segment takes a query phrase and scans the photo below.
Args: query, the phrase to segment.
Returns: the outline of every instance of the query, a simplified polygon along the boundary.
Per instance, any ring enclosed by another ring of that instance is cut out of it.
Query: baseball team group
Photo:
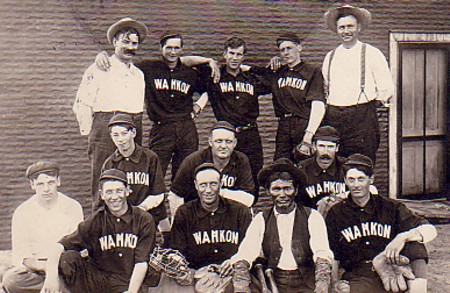
[[[302,38],[293,32],[283,33],[275,40],[280,56],[272,57],[265,68],[243,64],[247,49],[245,41],[236,35],[226,39],[223,48],[223,62],[201,56],[182,56],[183,36],[175,31],[166,31],[160,38],[161,58],[132,63],[138,48],[147,36],[147,26],[140,21],[124,18],[109,27],[106,38],[114,48],[114,55],[100,52],[84,74],[73,105],[81,135],[88,136],[88,153],[92,170],[92,215],[85,220],[80,203],[58,191],[61,181],[58,164],[53,161],[38,161],[27,168],[26,175],[35,194],[16,208],[12,221],[12,253],[14,266],[3,277],[3,291],[8,293],[27,292],[117,293],[122,292],[198,292],[209,293],[232,292],[351,292],[360,293],[383,292],[426,292],[428,255],[425,245],[437,236],[436,229],[425,219],[409,210],[404,204],[378,193],[373,176],[376,154],[380,141],[377,108],[385,106],[393,94],[394,86],[386,59],[379,49],[358,40],[359,35],[371,24],[371,13],[363,8],[346,5],[331,7],[324,15],[325,25],[339,36],[342,43],[325,56],[321,70],[301,60]],[[259,112],[258,96],[270,93],[278,122],[273,163],[264,166],[262,142],[257,123]],[[207,148],[198,150],[199,140],[195,120],[209,101],[217,121],[211,121]],[[262,188],[273,204],[256,215],[253,208]],[[142,146],[143,110],[152,121],[148,148]],[[170,163],[172,179],[167,193],[164,178]]]

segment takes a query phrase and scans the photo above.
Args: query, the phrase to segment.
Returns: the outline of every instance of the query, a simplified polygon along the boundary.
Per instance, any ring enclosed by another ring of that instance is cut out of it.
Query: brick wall
[[[61,163],[62,191],[80,201],[87,213],[89,204],[89,165],[86,154],[87,139],[78,134],[77,123],[71,110],[71,106],[82,75],[98,51],[111,49],[104,36],[109,25],[119,19],[128,16],[144,21],[150,28],[150,36],[144,43],[139,57],[154,58],[159,56],[157,39],[165,27],[176,28],[184,34],[186,40],[185,53],[206,55],[220,59],[222,44],[228,35],[236,34],[245,38],[249,47],[247,63],[261,65],[277,53],[274,40],[281,31],[292,30],[307,37],[304,43],[304,60],[319,65],[327,51],[331,50],[338,42],[337,38],[323,27],[321,17],[330,4],[324,1],[197,1],[193,0],[175,1],[149,0],[145,1],[43,0],[0,0],[0,132],[0,156],[1,160],[0,177],[3,187],[0,194],[2,211],[0,218],[0,249],[10,248],[10,226],[11,216],[15,208],[32,194],[29,185],[23,174],[28,165],[38,159],[53,159]],[[361,39],[377,46],[387,55],[389,30],[430,31],[442,31],[448,29],[450,17],[448,1],[359,1],[373,13],[373,24]],[[261,116],[259,120],[265,151],[266,164],[272,158],[276,123],[269,95],[261,99]],[[381,115],[383,133],[376,174],[378,186],[382,192],[387,190],[387,112],[383,111]],[[203,147],[206,142],[206,130],[213,117],[209,106],[197,121]]]

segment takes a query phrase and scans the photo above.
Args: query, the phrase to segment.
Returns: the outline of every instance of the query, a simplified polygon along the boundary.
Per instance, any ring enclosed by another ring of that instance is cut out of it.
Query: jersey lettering
[[[252,84],[244,82],[238,81],[236,81],[235,86],[234,88],[233,83],[234,82],[220,82],[220,86],[222,93],[235,92],[239,92],[246,93],[252,95],[254,95],[254,87]]]
[[[210,231],[201,231],[195,232],[192,234],[194,238],[197,245],[205,244],[224,243],[232,243],[238,245],[239,235],[239,231],[225,230],[212,230]]]
[[[278,79],[278,86],[280,89],[285,87],[289,87],[303,91],[305,89],[308,82],[307,80],[299,79],[301,78],[289,77],[283,77]]]
[[[99,241],[101,246],[101,250],[104,251],[119,247],[131,248],[132,249],[136,248],[138,238],[136,235],[129,233],[118,233],[114,236],[115,235],[106,235],[99,238]]]
[[[222,187],[230,188],[235,186],[236,178],[237,177],[233,176],[227,174],[223,174],[222,181]]]
[[[149,174],[145,172],[140,172],[134,171],[136,172],[127,172],[127,180],[129,185],[135,184],[137,185],[138,184],[142,185],[149,186]]]
[[[157,90],[169,90],[169,88],[168,81],[165,79],[154,79],[155,86]]]
[[[375,222],[366,222],[361,224],[361,228],[356,225],[341,230],[341,234],[345,237],[346,241],[349,242],[359,239],[359,238],[372,236],[381,237],[388,239],[392,238],[391,237],[391,225],[387,224],[382,224]]]
[[[344,182],[328,181],[323,181],[322,183],[318,183],[313,185],[307,186],[305,189],[307,193],[310,198],[314,198],[321,195],[322,194],[338,194],[343,193],[346,191],[345,184]]]
[[[191,85],[183,81],[175,79],[171,79],[170,82],[170,89],[169,86],[169,81],[166,79],[154,79],[155,88],[158,90],[169,90],[181,92],[184,94],[188,94],[189,88],[190,90]]]

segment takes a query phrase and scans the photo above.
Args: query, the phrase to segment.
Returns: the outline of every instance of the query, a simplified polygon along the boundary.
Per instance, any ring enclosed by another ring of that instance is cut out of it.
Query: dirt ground
[[[449,249],[450,241],[450,224],[441,225],[436,225],[438,232],[438,237],[427,246],[430,257],[428,269],[429,269],[428,288],[428,292],[433,293],[445,293],[450,292],[450,247]],[[10,251],[0,251],[0,281],[4,271],[10,267]]]

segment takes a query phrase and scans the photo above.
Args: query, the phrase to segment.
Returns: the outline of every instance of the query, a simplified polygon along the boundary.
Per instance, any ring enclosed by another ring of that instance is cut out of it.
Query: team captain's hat
[[[268,181],[271,175],[276,172],[285,172],[290,173],[293,177],[296,185],[303,185],[306,180],[306,176],[304,172],[293,164],[292,161],[286,158],[280,158],[262,169],[260,171],[258,174],[258,181],[261,186],[265,186],[269,183]]]
[[[297,44],[302,44],[300,43],[304,40],[301,38],[296,34],[292,32],[288,32],[288,33],[281,34],[277,39],[276,41],[277,47],[279,47],[281,43],[286,41],[290,41]]]
[[[367,9],[356,7],[349,5],[343,5],[345,6],[334,7],[330,8],[324,15],[324,19],[326,26],[330,29],[335,32],[337,31],[337,26],[336,21],[342,16],[347,15],[351,15],[355,16],[358,22],[361,26],[361,30],[367,29],[371,21],[371,13]]]
[[[335,142],[338,142],[340,138],[338,132],[334,127],[326,125],[321,127],[315,132],[314,139],[315,141],[319,140]]]
[[[33,164],[28,167],[25,174],[28,179],[31,179],[32,177],[36,177],[40,174],[50,172],[55,172],[57,176],[59,172],[59,166],[56,162],[50,161],[41,160]]]
[[[136,128],[136,127],[131,116],[127,114],[123,113],[118,113],[120,114],[115,114],[110,120],[108,124],[108,128],[109,127],[116,125],[128,125],[134,128]]]
[[[139,42],[142,43],[142,42],[146,37],[148,33],[148,29],[146,25],[143,23],[139,21],[137,21],[131,18],[124,18],[110,26],[107,32],[107,38],[110,44],[113,44],[113,39],[117,32],[123,28],[133,28],[138,32],[139,36]]]
[[[109,169],[102,172],[99,179],[99,182],[102,182],[104,180],[114,180],[123,182],[126,186],[128,183],[126,173],[120,170],[116,169]]]

